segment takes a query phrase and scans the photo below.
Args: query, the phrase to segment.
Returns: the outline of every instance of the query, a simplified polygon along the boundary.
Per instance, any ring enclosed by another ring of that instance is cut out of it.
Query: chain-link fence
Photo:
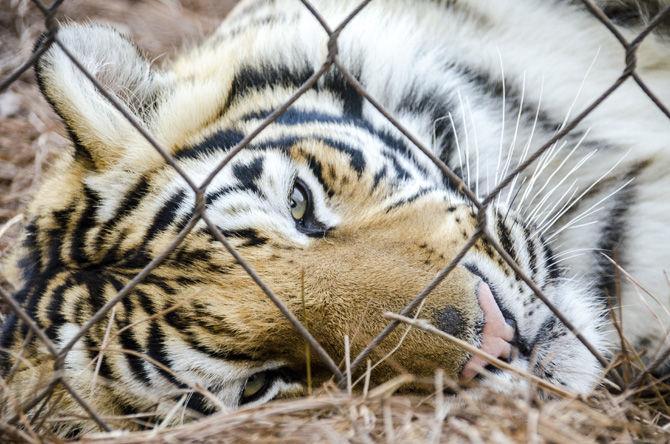
[[[313,88],[329,70],[336,69],[353,89],[380,113],[421,152],[430,159],[473,205],[477,211],[477,228],[458,254],[398,313],[402,316],[410,316],[441,282],[445,280],[466,254],[479,240],[484,240],[503,258],[516,274],[590,352],[605,369],[611,368],[611,362],[597,350],[547,297],[487,229],[486,210],[502,190],[557,142],[562,139],[626,81],[632,79],[663,113],[670,119],[670,111],[653,93],[636,72],[637,50],[642,42],[660,23],[670,18],[670,6],[662,8],[633,40],[626,39],[600,7],[590,0],[580,0],[585,8],[611,32],[625,50],[621,74],[614,83],[501,181],[485,198],[480,200],[461,178],[380,104],[342,63],[338,57],[338,37],[354,17],[369,4],[371,0],[362,1],[337,27],[332,28],[313,6],[306,0],[300,0],[328,34],[327,56],[320,68],[304,82],[284,104],[273,112],[226,154],[224,159],[213,169],[202,183],[197,183],[186,174],[167,149],[160,144],[130,112],[88,72],[59,37],[59,29],[56,16],[63,0],[56,0],[50,7],[37,0],[31,0],[44,16],[45,37],[26,61],[0,83],[0,92],[4,91],[26,71],[30,69],[49,48],[56,45],[97,88],[102,95],[118,110],[184,180],[195,195],[196,206],[188,222],[165,250],[149,263],[112,298],[99,309],[63,347],[58,347],[9,293],[0,288],[0,296],[9,308],[29,330],[27,341],[34,335],[42,342],[53,359],[53,375],[44,388],[22,404],[17,406],[14,414],[2,428],[9,433],[23,419],[37,424],[57,386],[61,386],[104,432],[112,429],[99,413],[64,379],[63,370],[65,359],[77,342],[95,325],[105,320],[115,306],[121,301],[177,248],[198,222],[203,221],[212,234],[274,304],[304,339],[341,385],[363,363],[371,352],[399,326],[401,319],[392,319],[344,369],[331,357],[294,313],[290,310],[231,244],[208,215],[205,198],[208,187],[225,166],[266,128],[291,107],[304,93]],[[655,370],[670,354],[667,348],[627,385],[627,389],[640,386],[648,374]],[[623,381],[615,371],[609,374],[622,387]]]

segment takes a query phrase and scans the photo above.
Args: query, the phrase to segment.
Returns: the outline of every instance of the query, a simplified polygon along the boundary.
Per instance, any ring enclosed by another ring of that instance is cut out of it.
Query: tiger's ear
[[[64,51],[54,42],[48,51],[41,56],[36,66],[36,75],[41,92],[63,120],[75,147],[75,158],[91,170],[102,171],[115,163],[140,135],[128,121],[72,61]],[[141,55],[136,46],[119,32],[108,26],[92,24],[88,25],[68,25],[58,31],[57,37],[63,45],[96,80],[104,90],[118,100],[126,111],[147,129],[151,111],[165,86],[164,75],[151,68],[149,61]],[[35,48],[40,46],[39,40]]]

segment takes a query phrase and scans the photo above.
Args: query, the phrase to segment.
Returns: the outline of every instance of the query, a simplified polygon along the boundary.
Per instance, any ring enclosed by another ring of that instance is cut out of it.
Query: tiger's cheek
[[[360,352],[371,339],[383,330],[388,321],[383,316],[386,311],[398,312],[430,283],[453,255],[454,246],[461,246],[460,233],[455,233],[451,224],[427,227],[416,223],[411,210],[399,216],[400,225],[363,225],[335,230],[328,237],[313,242],[308,248],[290,248],[278,249],[271,244],[243,249],[242,254],[268,286],[303,323],[314,336],[333,356],[342,357],[344,353],[344,337],[349,336],[354,354]],[[236,266],[216,282],[219,287],[208,288],[206,295],[202,295],[227,331],[235,332],[234,336],[215,338],[225,348],[254,354],[260,359],[283,359],[300,369],[304,360],[304,341],[268,297],[240,267]],[[431,291],[429,296],[421,306],[418,316],[430,320],[441,328],[470,343],[478,344],[482,317],[475,294],[478,280],[463,268],[458,267]],[[397,329],[372,356],[377,359],[389,352],[402,340],[402,346],[394,351],[394,358],[417,374],[431,374],[437,366],[442,367],[455,377],[470,355],[438,337],[415,331],[403,336],[403,329]],[[388,365],[382,365],[376,371],[375,378],[382,379],[396,373],[398,369]]]

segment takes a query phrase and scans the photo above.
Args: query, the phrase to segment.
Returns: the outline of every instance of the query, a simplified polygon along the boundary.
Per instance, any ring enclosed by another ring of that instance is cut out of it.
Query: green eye
[[[291,193],[289,201],[290,210],[293,217],[295,221],[301,221],[305,216],[307,212],[309,203],[307,192],[300,182],[296,182]]]
[[[241,399],[240,404],[244,404],[252,401],[262,396],[266,390],[270,387],[271,380],[267,372],[259,372],[249,377],[245,383]]]
[[[310,189],[300,178],[296,178],[288,198],[289,208],[297,230],[311,237],[323,237],[327,233],[328,229],[325,225],[316,218],[314,208],[314,201],[312,193]]]

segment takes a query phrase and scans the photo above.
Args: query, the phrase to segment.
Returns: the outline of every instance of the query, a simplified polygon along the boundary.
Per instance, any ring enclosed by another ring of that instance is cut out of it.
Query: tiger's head
[[[365,103],[333,68],[224,166],[209,182],[203,200],[208,218],[273,293],[296,315],[337,363],[343,362],[345,337],[350,339],[352,358],[389,323],[382,313],[399,311],[434,280],[476,233],[480,218],[474,206],[445,179],[440,169]],[[16,252],[18,298],[57,345],[65,345],[91,316],[155,259],[160,257],[189,222],[198,204],[191,186],[89,80],[56,44],[41,57],[37,71],[40,88],[66,126],[75,148],[53,168],[32,204],[23,246]],[[303,392],[306,368],[305,342],[249,274],[200,220],[180,244],[77,343],[64,362],[74,386],[87,389],[96,366],[91,364],[106,335],[112,338],[99,372],[105,396],[95,397],[97,407],[113,412],[140,411],[174,399],[196,383],[211,392],[226,409]],[[128,39],[108,27],[71,25],[60,30],[58,38],[132,118],[167,150],[183,173],[196,185],[201,185],[228,154],[320,67],[303,61],[252,66],[235,56],[253,48],[203,46],[164,71],[155,70]],[[592,389],[601,370],[597,362],[484,239],[479,239],[444,279],[437,283],[413,316],[429,320],[435,327],[536,375],[580,393]],[[548,245],[517,214],[501,205],[486,211],[486,228],[584,335],[601,348],[598,317],[587,287],[563,277]],[[370,354],[373,381],[382,381],[401,371],[427,376],[442,367],[451,378],[471,378],[485,362],[444,338],[400,326]],[[17,319],[5,321],[3,347],[22,343]],[[185,401],[194,411],[210,412],[218,405],[197,392]],[[311,363],[315,383],[331,377],[324,365],[312,352]],[[516,379],[494,371],[493,384]],[[31,354],[41,354],[39,341],[33,340]]]

